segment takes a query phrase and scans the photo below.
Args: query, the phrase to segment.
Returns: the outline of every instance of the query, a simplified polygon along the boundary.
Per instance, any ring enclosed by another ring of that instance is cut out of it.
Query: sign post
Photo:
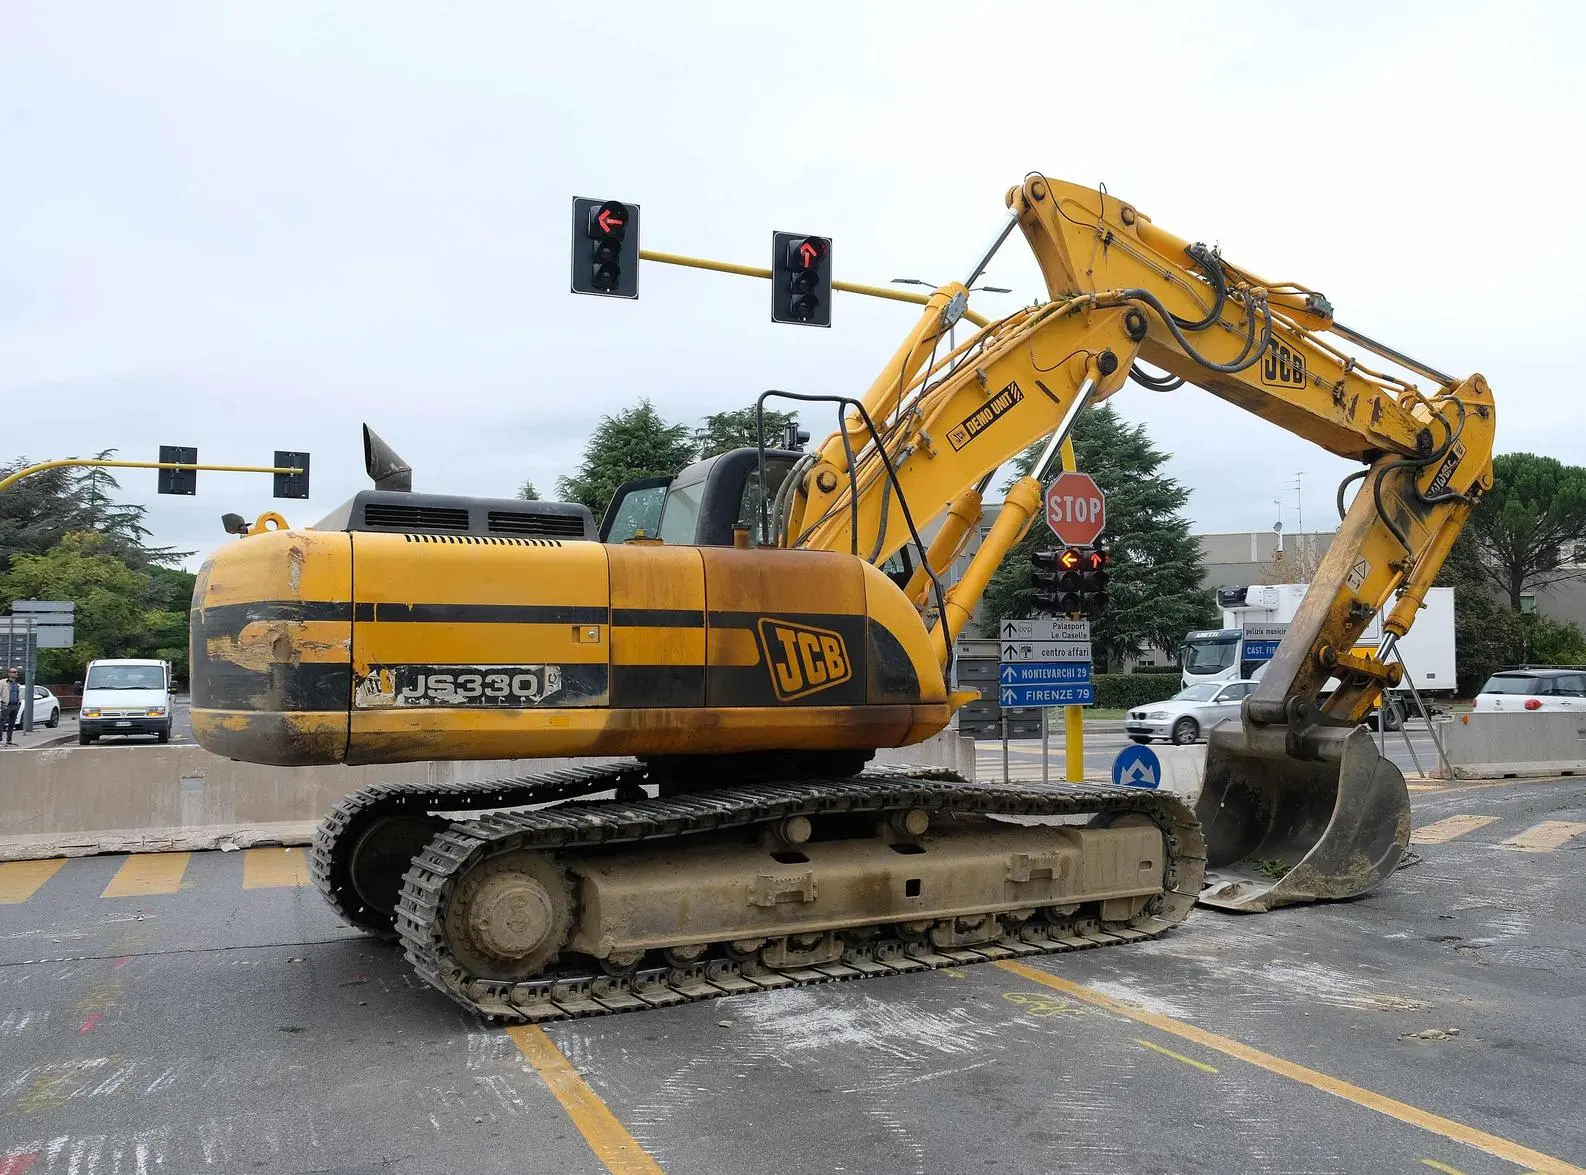
[[[1087,621],[1044,617],[1005,621],[999,627],[999,659],[998,698],[1002,708],[1040,707],[1042,714],[1043,760],[1043,783],[1049,777],[1046,708],[1058,705],[1066,706],[1069,738],[1065,776],[1071,783],[1084,781],[1083,747],[1075,754],[1074,725],[1083,723],[1083,706],[1094,704],[1090,634]]]
[[[1065,442],[1062,453],[1065,470],[1046,487],[1044,498],[1046,522],[1055,537],[1066,546],[1085,547],[1094,544],[1104,531],[1106,523],[1105,497],[1100,488],[1089,475],[1075,471],[1071,444]],[[1080,704],[1070,704],[1065,709],[1066,778],[1070,782],[1083,782],[1083,711]],[[1093,704],[1093,697],[1082,704]],[[1087,668],[1091,658],[1087,649]]]

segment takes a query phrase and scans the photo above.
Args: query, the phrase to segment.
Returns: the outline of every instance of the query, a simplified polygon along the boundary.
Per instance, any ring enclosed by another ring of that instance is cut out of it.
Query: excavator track
[[[767,782],[656,798],[640,790],[647,771],[637,766],[581,768],[492,784],[376,785],[351,794],[322,822],[310,860],[315,882],[340,914],[375,934],[396,935],[416,973],[457,1002],[490,1022],[541,1022],[646,1009],[748,992],[1092,948],[1158,937],[1188,916],[1201,887],[1205,864],[1204,838],[1191,810],[1170,794],[1085,785],[979,786],[943,769],[873,768],[853,776]],[[1166,847],[1162,891],[1124,921],[1102,921],[1092,904],[1065,918],[1050,910],[998,913],[998,937],[952,948],[900,926],[833,928],[845,943],[839,960],[769,967],[757,953],[745,958],[726,942],[708,943],[705,953],[682,964],[653,949],[629,970],[609,974],[597,960],[577,954],[551,959],[544,972],[529,980],[502,980],[474,973],[448,946],[444,918],[459,881],[483,861],[516,852],[551,853],[617,845],[641,848],[683,841],[692,835],[837,814],[881,819],[914,810],[940,815],[1081,820],[1095,828],[1125,817],[1146,817],[1162,832]],[[402,817],[490,809],[475,819],[442,820],[404,873],[389,930],[349,892],[347,859],[362,831],[393,815]],[[619,798],[585,798],[612,791]]]

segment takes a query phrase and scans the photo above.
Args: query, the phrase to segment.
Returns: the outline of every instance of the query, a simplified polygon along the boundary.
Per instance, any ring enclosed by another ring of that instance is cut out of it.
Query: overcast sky
[[[639,202],[645,247],[766,264],[773,228],[832,236],[839,277],[962,279],[1003,220],[1003,193],[1030,170],[1110,189],[1181,237],[1218,244],[1235,263],[1324,290],[1341,320],[1449,372],[1487,374],[1499,408],[1499,445],[1585,462],[1579,275],[1586,266],[1582,226],[1583,10],[1572,4],[976,4],[618,5],[511,3],[0,3],[0,80],[0,459],[87,455],[104,447],[148,459],[160,443],[197,445],[202,461],[268,464],[276,447],[313,453],[313,501],[285,503],[290,520],[312,523],[364,485],[358,424],[366,420],[414,465],[416,490],[508,496],[528,477],[548,496],[599,418],[645,395],[678,422],[750,403],[763,388],[862,392],[914,320],[909,307],[839,294],[831,331],[770,325],[766,283],[646,264],[636,304],[568,294],[569,204],[575,194]],[[1198,530],[1264,529],[1296,523],[1291,482],[1303,471],[1306,528],[1331,526],[1333,487],[1350,466],[1192,387],[1164,397],[1132,386],[1112,401],[1170,452]],[[273,509],[269,478],[201,473],[197,498],[156,497],[153,472],[123,474],[124,497],[148,503],[157,542],[205,551],[223,541],[218,515]],[[1016,294],[976,297],[983,313],[1006,313],[1044,291],[1017,233],[985,279]]]

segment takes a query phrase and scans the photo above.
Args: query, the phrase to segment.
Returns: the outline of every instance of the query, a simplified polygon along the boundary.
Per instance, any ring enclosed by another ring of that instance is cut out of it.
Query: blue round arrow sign
[[[1132,744],[1121,751],[1114,760],[1112,771],[1112,781],[1115,786],[1124,786],[1148,789],[1155,789],[1159,786],[1162,776],[1160,759],[1149,747],[1141,744]]]

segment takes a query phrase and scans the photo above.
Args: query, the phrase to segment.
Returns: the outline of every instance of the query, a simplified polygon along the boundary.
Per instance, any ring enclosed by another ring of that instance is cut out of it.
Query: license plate
[[[115,727],[130,727],[130,721],[122,720],[114,722]]]

